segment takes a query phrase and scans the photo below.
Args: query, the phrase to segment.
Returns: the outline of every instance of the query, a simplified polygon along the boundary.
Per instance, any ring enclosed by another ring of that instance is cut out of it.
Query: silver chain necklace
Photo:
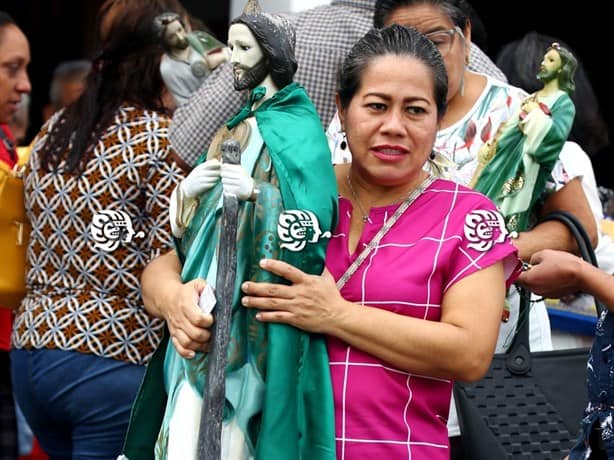
[[[386,220],[384,224],[370,242],[364,248],[358,256],[336,283],[338,290],[340,290],[366,259],[372,250],[377,247],[384,236],[410,206],[436,179],[433,175],[429,175],[418,187],[411,192],[390,218]],[[351,183],[348,175],[348,183]]]
[[[362,215],[362,222],[371,224],[373,223],[369,216],[369,212],[366,212],[355,191],[351,180],[349,172],[346,177],[347,181],[351,194],[357,205]],[[394,204],[398,202],[407,196],[407,193],[404,193],[396,199],[390,204]]]
[[[366,212],[357,196],[353,187],[349,173],[348,174],[346,178],[347,178],[347,182],[351,193],[362,214],[362,221],[365,223],[369,222],[368,223],[372,224],[372,222],[369,216],[369,213]]]

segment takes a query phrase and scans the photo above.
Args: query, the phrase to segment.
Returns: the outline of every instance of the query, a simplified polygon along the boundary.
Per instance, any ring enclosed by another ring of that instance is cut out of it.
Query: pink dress
[[[438,179],[426,189],[394,225],[341,291],[345,299],[362,304],[432,321],[440,321],[440,305],[444,292],[457,281],[500,260],[504,260],[508,285],[517,277],[519,266],[516,250],[510,242],[494,205],[483,195],[450,181]],[[337,457],[342,460],[371,459],[383,460],[408,459],[425,460],[449,459],[448,433],[446,427],[453,381],[412,374],[395,368],[334,338],[329,338],[328,347],[335,403]],[[338,280],[360,252],[400,204],[371,209],[370,222],[366,224],[354,254],[349,254],[347,241],[352,205],[347,199],[340,198],[339,224],[328,247],[327,268]]]

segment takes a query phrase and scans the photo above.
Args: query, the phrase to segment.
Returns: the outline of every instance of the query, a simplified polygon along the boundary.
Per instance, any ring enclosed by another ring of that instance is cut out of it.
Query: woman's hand
[[[198,306],[199,296],[207,283],[202,279],[197,279],[176,287],[164,314],[173,343],[177,351],[182,357],[192,359],[197,351],[208,352],[211,335],[209,329],[213,323],[213,318],[211,314],[203,313]]]
[[[580,258],[570,253],[561,251],[549,250],[544,250],[536,253],[531,257],[529,269],[521,274],[519,281],[535,293],[551,298],[557,298],[577,292],[582,289],[580,275],[582,269],[586,263]]]
[[[291,285],[257,282],[243,282],[242,289],[245,294],[242,300],[243,307],[261,309],[257,315],[257,319],[264,322],[273,322],[287,324],[309,332],[328,333],[333,329],[338,317],[348,311],[348,303],[342,298],[330,273],[326,270],[320,275],[309,275],[287,263],[276,260],[265,259],[260,261],[260,267],[291,282]]]

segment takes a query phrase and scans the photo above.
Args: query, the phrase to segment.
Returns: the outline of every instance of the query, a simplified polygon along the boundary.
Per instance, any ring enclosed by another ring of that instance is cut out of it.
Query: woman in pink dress
[[[322,276],[309,275],[279,260],[262,260],[260,266],[287,280],[288,284],[243,282],[243,306],[260,310],[256,316],[260,321],[287,324],[315,334],[327,334],[334,403],[337,459],[449,459],[447,421],[453,381],[476,381],[486,372],[494,352],[507,285],[517,277],[520,261],[494,205],[484,196],[458,184],[430,176],[422,166],[429,160],[439,123],[446,109],[447,77],[442,58],[435,45],[414,29],[394,25],[381,30],[372,30],[354,46],[341,70],[337,100],[341,121],[353,158],[351,163],[336,166],[340,216],[328,246],[326,268]],[[153,309],[166,309],[171,333],[187,352],[208,350],[210,318],[194,314],[195,293],[203,289],[194,282],[182,285],[177,273],[176,255],[168,254],[150,265],[142,277],[145,303]]]
[[[353,48],[341,70],[337,103],[348,144],[353,155],[352,163],[336,166],[340,200],[339,222],[327,249],[327,271],[321,277],[307,275],[280,261],[262,261],[266,268],[291,282],[291,286],[256,283],[244,283],[244,306],[261,309],[260,320],[284,323],[315,333],[327,334],[335,405],[337,452],[338,459],[449,459],[446,423],[453,380],[478,380],[486,370],[493,354],[507,285],[514,277],[519,262],[494,205],[486,197],[453,182],[433,178],[422,168],[430,156],[438,125],[446,109],[447,80],[444,65],[433,44],[415,30],[393,25],[380,31],[371,31]],[[389,227],[384,235],[352,274],[345,274],[378,232]],[[395,213],[406,203],[410,203],[393,224]]]

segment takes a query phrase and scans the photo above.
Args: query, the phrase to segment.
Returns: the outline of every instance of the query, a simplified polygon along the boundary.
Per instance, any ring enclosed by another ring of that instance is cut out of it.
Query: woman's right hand
[[[189,359],[193,358],[196,352],[208,352],[211,336],[210,329],[213,323],[212,315],[201,311],[198,304],[200,295],[206,284],[203,279],[196,279],[176,287],[164,314],[173,344],[178,353],[183,357]]]
[[[194,198],[211,189],[220,179],[221,164],[218,159],[211,159],[195,167],[181,183],[180,186],[181,191],[184,196],[190,199]]]

